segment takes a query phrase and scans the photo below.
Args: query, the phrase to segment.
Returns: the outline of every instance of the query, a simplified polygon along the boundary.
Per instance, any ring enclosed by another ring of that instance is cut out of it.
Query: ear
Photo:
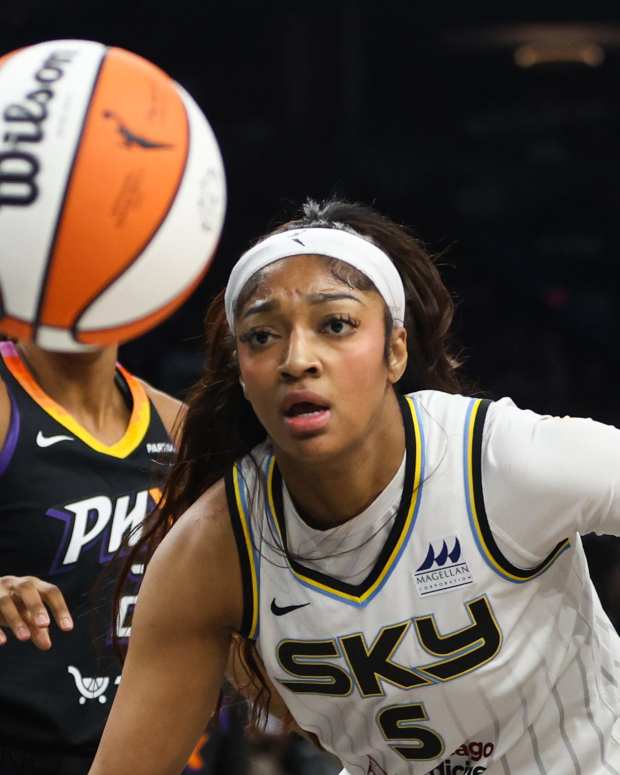
[[[405,371],[408,359],[407,346],[407,332],[405,328],[401,326],[393,329],[390,338],[390,347],[388,355],[388,379],[393,385],[401,378]]]

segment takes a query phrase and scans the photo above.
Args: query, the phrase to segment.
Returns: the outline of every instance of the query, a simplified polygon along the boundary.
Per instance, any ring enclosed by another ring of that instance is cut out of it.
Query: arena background
[[[3,0],[0,9],[0,52],[46,39],[78,37],[125,47],[154,60],[192,93],[208,116],[223,150],[229,186],[229,208],[221,245],[207,279],[182,309],[156,330],[123,348],[122,362],[155,385],[181,396],[202,368],[201,323],[208,299],[222,286],[232,263],[243,249],[308,196],[319,198],[335,193],[369,203],[410,226],[441,258],[444,276],[458,299],[457,334],[466,354],[468,377],[489,396],[511,395],[519,405],[542,412],[590,416],[619,425],[620,243],[620,7],[616,3],[542,3],[524,2],[432,3],[407,0],[314,0],[310,2],[211,0],[68,2],[64,0]],[[611,617],[620,625],[620,541],[592,538],[587,541],[593,573]],[[287,773],[332,772],[332,765],[316,760],[307,748],[274,745]],[[271,764],[249,764],[242,748],[223,745],[213,772],[239,773]]]

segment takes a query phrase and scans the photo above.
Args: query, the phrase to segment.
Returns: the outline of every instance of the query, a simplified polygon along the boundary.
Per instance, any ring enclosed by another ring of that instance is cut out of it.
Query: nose
[[[321,375],[321,366],[320,361],[315,351],[310,337],[302,332],[293,330],[290,335],[287,348],[284,354],[283,360],[278,369],[281,378],[285,381],[295,381],[307,376],[316,377]]]

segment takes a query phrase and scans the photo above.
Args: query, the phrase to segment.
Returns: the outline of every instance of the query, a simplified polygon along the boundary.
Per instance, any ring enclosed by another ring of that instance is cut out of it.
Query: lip
[[[299,415],[292,417],[284,417],[284,420],[289,429],[294,435],[305,436],[315,433],[324,429],[329,422],[331,414],[330,409],[322,409],[322,410],[306,414]]]
[[[280,406],[284,421],[293,435],[304,436],[318,432],[325,428],[329,422],[331,416],[330,405],[323,397],[311,391],[302,390],[288,393]],[[296,403],[309,403],[317,405],[318,409],[309,413],[289,417],[285,414]]]
[[[298,403],[311,403],[328,410],[330,409],[330,403],[317,393],[306,390],[296,390],[288,393],[280,404],[280,411],[284,416],[290,410],[292,406]]]

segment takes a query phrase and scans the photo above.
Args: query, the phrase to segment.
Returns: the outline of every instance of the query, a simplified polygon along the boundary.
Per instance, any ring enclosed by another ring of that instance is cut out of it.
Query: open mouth
[[[323,430],[329,422],[331,414],[329,406],[323,403],[316,402],[312,400],[300,400],[291,402],[284,410],[284,421],[293,435],[306,436],[314,434]]]
[[[321,413],[327,410],[326,406],[304,401],[296,403],[289,407],[285,413],[285,417],[292,418],[303,416],[314,415]]]

